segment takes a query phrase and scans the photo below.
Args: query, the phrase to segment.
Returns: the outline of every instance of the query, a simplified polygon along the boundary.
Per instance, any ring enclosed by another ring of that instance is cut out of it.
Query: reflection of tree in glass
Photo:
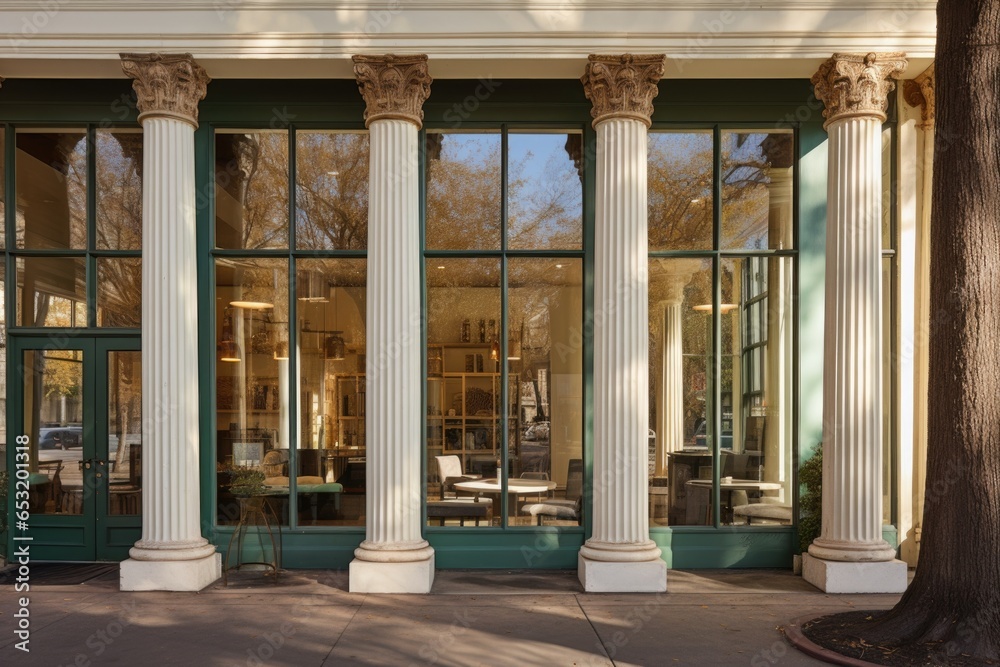
[[[142,235],[142,134],[138,132],[101,132],[96,134],[96,246],[101,249],[124,250],[140,250]],[[139,327],[141,323],[141,261],[137,258],[99,258],[98,263],[98,290],[99,326],[122,327]]]
[[[136,250],[141,249],[142,223],[142,134],[137,132],[121,133],[98,132],[96,139],[97,229],[96,244],[99,249]]]
[[[740,248],[763,249],[768,247],[768,212],[769,198],[767,185],[770,181],[769,166],[761,144],[770,136],[764,133],[724,133],[722,143],[722,187],[724,205],[722,225],[723,248]]]
[[[511,247],[532,249],[543,248],[580,248],[582,240],[582,186],[579,174],[567,150],[567,134],[511,134],[509,142],[508,226]],[[580,135],[570,135],[578,139]]]
[[[251,249],[287,247],[288,211],[288,138],[286,132],[262,132],[249,134],[217,134],[216,139],[216,191],[217,243],[218,247]]]
[[[712,240],[712,135],[708,133],[666,133],[654,132],[649,134],[647,179],[649,222],[649,247],[656,249],[711,249]]]
[[[296,136],[296,243],[299,248],[314,249],[364,249],[367,243],[368,217],[369,139],[366,133],[299,132]]]
[[[649,240],[651,248],[665,250],[708,249],[712,247],[713,182],[712,173],[712,136],[708,133],[673,133],[655,132],[649,134],[648,173]],[[792,134],[778,134],[725,132],[722,137],[721,176],[723,201],[722,244],[724,248],[768,248],[769,163],[766,142],[787,137],[787,144],[792,141]]]
[[[500,247],[501,219],[500,193],[501,171],[500,134],[428,134],[426,204],[427,247],[435,249],[495,249]]]

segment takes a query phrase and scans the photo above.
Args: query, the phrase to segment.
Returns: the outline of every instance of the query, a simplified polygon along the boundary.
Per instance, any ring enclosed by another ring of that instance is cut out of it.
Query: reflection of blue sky
[[[522,247],[539,243],[546,247],[579,247],[582,240],[582,185],[576,168],[566,149],[567,134],[512,134],[508,138],[508,163],[510,186],[510,233],[512,244]],[[531,231],[531,236],[518,241],[518,233]]]
[[[512,241],[525,226],[531,227],[534,239],[531,243],[539,243],[543,247],[550,246],[554,235],[560,235],[562,240],[555,242],[558,247],[578,247],[582,233],[582,186],[575,166],[566,149],[567,132],[541,133],[537,132],[513,133],[508,135],[509,222]],[[497,173],[500,168],[501,135],[497,133],[481,133],[475,134],[447,133],[442,137],[441,162],[460,162],[480,171]]]

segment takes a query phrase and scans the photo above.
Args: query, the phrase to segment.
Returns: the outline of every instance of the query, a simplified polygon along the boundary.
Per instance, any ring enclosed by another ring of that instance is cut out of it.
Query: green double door
[[[22,522],[23,514],[12,516],[8,554],[20,545],[29,544],[31,560],[78,561],[119,561],[128,557],[128,550],[141,535],[143,461],[141,435],[141,361],[138,337],[73,337],[55,335],[44,337],[11,337],[9,387],[8,469],[11,473],[13,497],[19,510],[28,505],[28,521]]]

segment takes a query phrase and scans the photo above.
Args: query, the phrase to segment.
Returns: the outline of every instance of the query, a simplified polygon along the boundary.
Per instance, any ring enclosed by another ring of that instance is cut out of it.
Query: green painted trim
[[[898,539],[898,531],[895,525],[885,524],[882,528],[882,538],[894,548],[898,550],[900,545]]]
[[[124,125],[136,126],[137,122],[136,99],[129,79],[90,80],[74,79],[10,79],[3,82],[3,93],[0,97],[0,120],[18,124],[49,125],[56,123],[93,123],[102,128]]]
[[[298,530],[282,526],[280,532],[274,531],[275,540],[279,539],[282,553],[281,563],[283,568],[304,568],[345,569],[354,557],[354,551],[365,537],[364,528],[357,527],[326,532]],[[213,541],[216,545],[225,566],[229,542],[235,526],[226,525],[215,528]],[[260,530],[251,528],[246,533],[242,554],[243,560],[256,560],[261,551],[257,535]],[[268,539],[264,531],[265,548],[269,551]]]
[[[797,336],[799,340],[810,341],[809,345],[799,345],[796,357],[798,365],[797,383],[798,407],[798,465],[808,460],[822,439],[824,309],[825,295],[827,178],[828,164],[827,135],[822,126],[820,107],[816,107],[813,120],[801,124],[799,134],[799,160],[796,172],[798,192],[798,219],[796,243],[799,249],[799,261],[795,276],[797,283],[796,299],[798,312]]]
[[[595,261],[594,251],[596,239],[596,167],[594,163],[597,147],[597,133],[589,123],[584,126],[583,136],[584,174],[583,245],[584,252],[583,263],[583,313],[584,317],[583,334],[583,432],[584,483],[582,503],[584,538],[589,539],[593,534],[593,484],[594,437],[593,414],[594,392],[593,378],[594,370],[595,289],[594,273]]]
[[[212,250],[214,235],[214,173],[212,162],[212,133],[207,125],[202,124],[194,133],[195,150],[196,238],[199,316],[198,320],[199,354],[198,358],[199,380],[200,445],[199,449],[200,471],[200,507],[202,536],[218,545],[218,531],[216,527],[215,442],[214,426],[216,419],[214,410],[215,394],[215,360],[214,274]]]
[[[453,530],[429,533],[426,537],[435,550],[435,566],[441,569],[461,568],[476,569],[576,569],[579,549],[584,543],[584,535],[580,530],[568,531],[551,528],[547,529],[517,530],[480,532],[476,529],[471,528],[467,530]]]
[[[791,568],[796,532],[788,526],[770,528],[739,529],[741,528],[661,530],[651,533],[651,538],[663,550],[663,558],[670,569],[761,568]]]

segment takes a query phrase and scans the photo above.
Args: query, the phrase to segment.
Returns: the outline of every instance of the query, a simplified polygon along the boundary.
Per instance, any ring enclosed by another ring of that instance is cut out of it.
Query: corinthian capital
[[[835,120],[857,116],[871,116],[882,120],[886,120],[887,96],[895,87],[894,79],[898,78],[907,63],[904,53],[879,53],[857,54],[838,53],[823,63],[811,79],[815,87],[815,96],[824,103],[825,128]]]
[[[423,114],[422,105],[429,95],[432,79],[428,74],[427,55],[415,55],[403,56],[388,54],[383,56],[353,56],[355,74],[361,94],[366,104],[364,116],[367,127],[373,121],[381,119],[400,119],[412,122],[419,128],[422,124]]]
[[[933,62],[925,71],[912,80],[904,81],[904,98],[909,105],[915,107],[921,107],[922,127],[926,128],[933,127],[935,112],[935,67]]]
[[[132,79],[137,98],[140,122],[144,117],[163,116],[183,120],[197,126],[198,104],[205,96],[210,79],[203,68],[195,62],[191,54],[146,54],[125,53],[120,54],[123,72]]]
[[[613,118],[630,118],[642,122],[648,127],[651,123],[653,108],[652,100],[658,93],[657,83],[664,73],[664,54],[646,55],[623,54],[619,55],[590,55],[585,73],[581,79],[586,97],[591,100],[593,107],[591,112],[594,126],[603,121]]]

